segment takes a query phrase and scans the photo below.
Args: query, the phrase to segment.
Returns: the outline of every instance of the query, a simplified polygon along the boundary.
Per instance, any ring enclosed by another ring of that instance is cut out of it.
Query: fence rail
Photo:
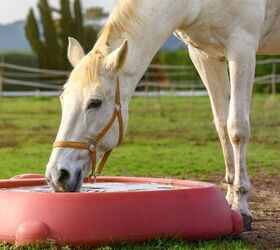
[[[66,71],[51,70],[45,69],[41,69],[28,67],[16,65],[2,62],[0,63],[0,67],[3,67],[7,69],[19,70],[20,71],[34,72],[43,74],[54,75],[66,75],[70,72]]]
[[[19,96],[42,95],[58,95],[67,79],[69,72],[67,71],[43,69],[34,68],[6,63],[4,62],[3,58],[0,58],[0,96]],[[142,96],[165,95],[169,94],[172,95],[194,95],[199,94],[204,95],[206,92],[204,85],[194,72],[194,67],[191,65],[167,65],[151,64],[139,84],[137,90],[136,95]],[[271,74],[259,76],[255,78],[255,85],[271,85],[272,93],[276,94],[276,84],[280,84],[280,75],[276,73],[276,65],[280,63],[280,59],[277,58],[271,59],[257,61],[257,65],[272,64],[272,70]],[[17,86],[24,87],[24,90],[16,90],[13,86]],[[10,91],[4,91],[7,86]]]

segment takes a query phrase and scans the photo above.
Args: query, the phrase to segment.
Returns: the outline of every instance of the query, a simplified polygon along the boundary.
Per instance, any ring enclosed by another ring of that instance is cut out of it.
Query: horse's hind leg
[[[207,89],[209,94],[214,117],[215,124],[221,143],[224,156],[226,169],[225,180],[228,185],[228,189],[227,193],[226,198],[229,204],[232,205],[233,199],[233,192],[234,170],[234,158],[232,146],[229,137],[227,129],[227,122],[229,110],[230,90],[230,85],[227,70],[227,66],[225,62],[214,59],[206,56],[196,49],[191,47],[189,47],[190,56],[200,75]]]
[[[241,43],[239,40],[237,44],[231,44],[228,55],[231,83],[231,96],[228,123],[228,130],[233,147],[235,160],[234,198],[232,207],[238,210],[242,213],[244,224],[244,229],[248,231],[251,227],[252,218],[249,209],[248,201],[251,188],[250,182],[247,174],[246,163],[246,146],[249,140],[250,128],[249,116],[250,102],[254,79],[255,65],[255,57],[257,42],[252,38],[244,36],[240,36],[243,40]]]

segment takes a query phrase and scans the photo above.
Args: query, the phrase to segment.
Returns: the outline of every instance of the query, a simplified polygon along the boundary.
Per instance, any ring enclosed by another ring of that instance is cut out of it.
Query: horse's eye
[[[88,110],[91,109],[97,108],[101,106],[102,102],[101,100],[97,99],[92,99],[88,104],[86,109]]]

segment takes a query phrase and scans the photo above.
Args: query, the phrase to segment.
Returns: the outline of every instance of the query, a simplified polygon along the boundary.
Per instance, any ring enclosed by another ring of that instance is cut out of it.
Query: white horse
[[[188,45],[190,55],[208,91],[212,106],[216,128],[218,132],[224,154],[226,170],[225,179],[228,185],[228,190],[226,198],[231,207],[241,212],[244,222],[244,228],[249,230],[251,223],[251,216],[248,205],[248,200],[251,187],[246,168],[246,145],[248,141],[250,132],[249,113],[250,102],[254,79],[256,53],[267,54],[276,54],[280,52],[280,1],[264,0],[172,0],[168,1],[156,0],[119,0],[112,12],[97,42],[91,52],[85,55],[79,43],[75,39],[69,38],[68,57],[74,68],[61,96],[62,110],[62,119],[56,140],[57,144],[52,153],[47,167],[46,178],[55,191],[80,191],[82,180],[88,173],[95,162],[102,158],[104,154],[116,146],[122,138],[120,134],[126,130],[128,122],[128,104],[140,79],[144,73],[153,57],[167,38],[173,33],[180,39]],[[117,83],[118,79],[120,85],[121,119],[123,124],[112,118],[113,113],[120,112],[116,108]],[[98,144],[91,140],[99,136]],[[101,131],[106,127],[106,131],[100,136]],[[227,70],[227,61],[229,65],[229,76]],[[88,145],[90,150],[85,150]]]

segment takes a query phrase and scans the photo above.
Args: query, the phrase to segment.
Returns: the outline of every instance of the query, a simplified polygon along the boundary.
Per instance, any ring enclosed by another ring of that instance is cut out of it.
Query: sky
[[[32,7],[36,7],[38,0],[0,0],[0,24],[4,24],[11,23],[15,21],[26,19],[27,14],[31,6]],[[115,2],[115,0],[81,0],[81,1],[83,8],[94,7],[102,7],[108,12],[112,9]],[[56,7],[59,5],[59,0],[48,0],[50,5]],[[73,0],[69,1],[73,2]]]

